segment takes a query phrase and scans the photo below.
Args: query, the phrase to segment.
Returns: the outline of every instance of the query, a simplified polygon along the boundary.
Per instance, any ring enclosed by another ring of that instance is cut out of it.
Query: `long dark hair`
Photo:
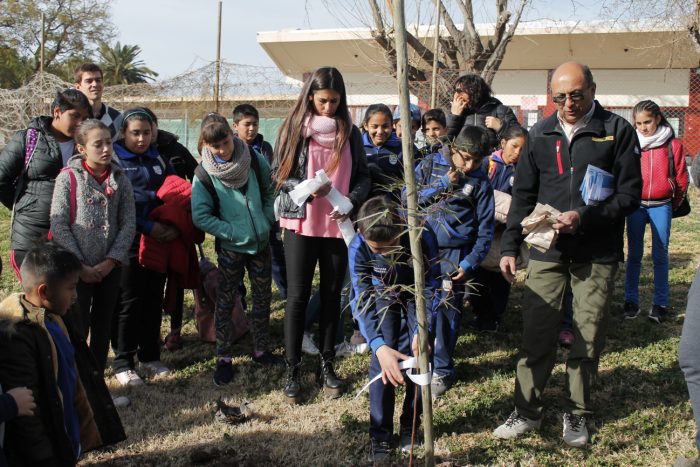
[[[311,97],[318,91],[326,89],[336,90],[340,97],[340,101],[334,116],[337,124],[337,136],[333,152],[333,156],[325,170],[330,173],[336,170],[340,162],[342,148],[348,140],[352,126],[347,104],[346,90],[342,76],[335,67],[321,67],[316,70],[307,80],[291,112],[285,119],[280,128],[275,146],[278,169],[276,176],[276,181],[278,188],[286,181],[293,169],[296,152],[302,140],[301,128],[306,114],[315,112]]]
[[[466,74],[457,79],[454,85],[454,92],[465,92],[470,96],[469,109],[474,110],[479,108],[488,101],[488,100],[492,95],[492,90],[491,88],[482,77],[476,74]]]
[[[658,104],[651,100],[643,100],[636,104],[633,109],[633,120],[638,113],[645,111],[649,112],[654,117],[661,116],[658,126],[667,126],[671,129],[673,138],[675,136],[675,132],[658,105]]]

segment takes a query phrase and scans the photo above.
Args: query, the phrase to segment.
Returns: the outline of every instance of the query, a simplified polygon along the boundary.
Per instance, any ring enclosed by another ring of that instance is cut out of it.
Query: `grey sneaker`
[[[442,396],[451,387],[452,383],[451,379],[446,376],[444,376],[433,374],[431,381],[431,397],[436,398]]]
[[[150,372],[155,376],[164,376],[170,374],[170,369],[166,366],[159,360],[154,361],[146,362],[140,362],[140,368],[144,369]]]
[[[116,380],[123,386],[139,386],[144,384],[144,382],[136,372],[131,369],[130,369],[115,373]]]
[[[666,320],[668,315],[668,311],[667,307],[662,306],[658,305],[653,305],[649,313],[649,319],[659,324]]]
[[[302,343],[302,352],[307,353],[305,354],[316,356],[314,355],[319,355],[320,352],[313,340],[313,339],[310,333],[304,332]]]
[[[131,402],[129,398],[125,396],[121,396],[111,395],[112,401],[113,401],[113,405],[118,408],[123,408],[129,406]]]
[[[371,438],[370,443],[369,462],[376,463],[386,460],[391,454],[391,447],[389,443],[385,441],[381,441]]]
[[[624,319],[629,320],[634,319],[640,314],[640,310],[638,304],[628,301],[624,301]]]
[[[563,437],[564,441],[568,446],[575,447],[585,447],[588,441],[588,431],[586,425],[586,420],[584,416],[567,413],[565,413],[563,417]]]
[[[539,429],[541,424],[541,419],[537,420],[531,420],[520,415],[517,411],[513,411],[505,422],[493,431],[493,436],[500,439],[511,439],[524,434],[527,432]]]
[[[407,427],[401,426],[399,432],[399,446],[402,453],[409,454],[411,450],[412,441],[414,450],[418,449],[422,445],[423,439],[421,431],[418,427],[415,435],[412,440],[412,427]]]

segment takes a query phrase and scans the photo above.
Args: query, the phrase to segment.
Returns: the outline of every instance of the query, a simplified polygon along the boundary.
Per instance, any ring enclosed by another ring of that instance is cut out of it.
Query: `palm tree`
[[[138,45],[122,45],[118,41],[114,46],[110,46],[106,43],[102,43],[99,49],[100,61],[100,65],[103,71],[104,84],[108,85],[123,84],[145,83],[149,80],[154,80],[159,74],[144,65],[146,64],[141,60],[136,60],[137,56],[142,52]]]

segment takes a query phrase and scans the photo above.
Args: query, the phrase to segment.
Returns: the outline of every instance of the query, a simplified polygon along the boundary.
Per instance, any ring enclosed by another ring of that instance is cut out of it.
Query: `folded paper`
[[[556,230],[551,227],[557,222],[557,218],[561,213],[556,209],[547,204],[538,203],[530,215],[521,220],[522,232],[526,236],[525,241],[533,247],[542,252],[544,252],[553,246],[558,234]]]

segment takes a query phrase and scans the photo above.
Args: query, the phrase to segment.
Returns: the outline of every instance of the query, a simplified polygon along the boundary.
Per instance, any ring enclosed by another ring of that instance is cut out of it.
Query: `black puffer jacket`
[[[497,148],[504,133],[510,125],[519,125],[517,118],[511,108],[503,104],[498,99],[491,97],[481,106],[477,109],[467,109],[460,115],[454,115],[449,112],[447,114],[447,123],[448,137],[455,138],[464,127],[471,126],[477,126],[487,130],[489,134],[492,148]],[[497,117],[502,123],[500,130],[496,132],[486,126],[485,119],[489,116]]]
[[[348,197],[353,205],[353,213],[355,213],[366,199],[370,191],[371,183],[362,137],[358,128],[354,124],[348,141],[351,147],[352,165]],[[299,183],[307,178],[307,162],[308,140],[304,140],[296,153],[294,166],[288,178],[282,185],[279,191],[279,198],[276,204],[276,210],[279,217],[296,219],[305,218],[306,214],[305,204],[300,207],[293,202],[289,194]],[[275,154],[272,170],[274,183],[276,183],[276,174],[279,167],[279,155]]]
[[[60,148],[50,129],[52,118],[48,116],[36,117],[29,123],[29,127],[38,130],[38,137],[35,149],[24,175],[23,171],[27,134],[27,130],[21,130],[15,133],[0,155],[0,202],[10,210],[14,209],[14,215],[12,224],[11,247],[14,250],[26,251],[35,246],[37,239],[46,235],[50,226],[49,216],[55,180],[63,166]]]
[[[576,210],[580,216],[580,224],[575,234],[560,234],[553,247],[543,253],[534,248],[530,250],[531,259],[559,263],[587,263],[608,264],[623,260],[623,233],[625,218],[639,207],[642,183],[639,144],[635,130],[626,120],[604,109],[596,101],[593,116],[586,126],[577,131],[570,143],[564,134],[556,114],[538,122],[530,131],[524,149],[517,165],[510,209],[507,218],[507,227],[501,241],[501,255],[517,257],[523,237],[520,222],[535,209],[536,203],[548,204],[561,212]],[[614,193],[596,205],[586,205],[582,198],[580,187],[590,164],[614,175]]]
[[[22,416],[9,421],[6,427],[4,451],[10,466],[32,466],[65,467],[77,464],[65,427],[63,404],[56,378],[58,361],[54,343],[45,326],[45,319],[50,319],[64,328],[75,350],[75,361],[78,372],[75,406],[80,423],[81,450],[85,452],[122,441],[126,436],[118,414],[104,381],[102,373],[86,343],[70,319],[70,312],[63,318],[53,316],[47,317],[46,310],[31,305],[19,294],[14,294],[0,302],[0,382],[4,390],[20,387],[26,387],[32,390],[37,406],[33,416]]]
[[[193,180],[195,168],[197,167],[198,163],[187,148],[179,142],[178,136],[172,133],[159,129],[157,139],[157,147],[158,153],[172,165],[177,175],[181,178],[191,181]]]

